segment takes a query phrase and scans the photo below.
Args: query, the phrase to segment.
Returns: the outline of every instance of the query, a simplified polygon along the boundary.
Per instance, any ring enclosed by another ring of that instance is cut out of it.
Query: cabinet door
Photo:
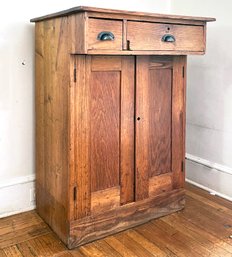
[[[100,212],[104,212],[130,202],[134,201],[134,73],[134,57],[108,56],[83,56],[79,55],[74,58],[74,70],[76,73],[72,84],[70,93],[71,117],[71,138],[73,138],[71,145],[72,152],[70,161],[71,193],[71,202],[73,197],[73,203],[71,216],[75,219],[82,218]]]
[[[184,128],[185,106],[185,79],[184,77],[185,57],[173,57],[137,56],[136,81],[136,162],[136,191],[135,196],[136,200],[141,200],[149,197],[153,197],[161,193],[178,188],[183,187],[184,174],[183,170],[184,158]]]

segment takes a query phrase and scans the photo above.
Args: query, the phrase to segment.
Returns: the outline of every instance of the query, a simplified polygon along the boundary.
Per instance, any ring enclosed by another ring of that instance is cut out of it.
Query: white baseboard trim
[[[34,194],[35,190],[35,175],[29,175],[31,176],[26,176],[10,179],[12,180],[2,181],[0,184],[0,218],[10,216],[19,213],[24,212],[35,209],[35,202],[33,194]]]
[[[232,189],[231,185],[232,179],[232,169],[229,167],[215,163],[210,161],[190,154],[186,154],[186,181],[213,194],[228,200],[232,202]]]
[[[24,176],[13,178],[12,179],[1,182],[0,183],[0,189],[6,187],[8,187],[16,185],[23,184],[31,182],[34,182],[35,180],[35,176],[34,174],[32,175]]]
[[[211,169],[215,169],[221,172],[226,173],[232,175],[232,168],[231,168],[227,166],[216,163],[213,162],[202,158],[197,156],[186,153],[186,159],[197,163],[205,166]]]
[[[186,178],[185,181],[191,184],[204,190],[209,192],[210,194],[215,195],[216,195],[227,200],[232,201],[232,197],[230,197],[226,195],[216,191],[210,188],[200,184],[191,180]]]
[[[1,211],[0,214],[0,218],[3,218],[11,216],[17,214],[29,211],[34,210],[37,208],[35,207],[37,206],[33,205],[27,208],[20,209],[15,211],[7,212],[1,214]]]

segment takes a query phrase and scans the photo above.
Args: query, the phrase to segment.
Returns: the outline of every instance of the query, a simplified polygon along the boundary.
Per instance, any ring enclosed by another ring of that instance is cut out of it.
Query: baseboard
[[[11,180],[3,181],[0,184],[0,218],[10,216],[19,213],[35,209],[35,194],[34,196],[35,188],[35,175],[30,175],[32,176],[26,176],[15,178]]]
[[[216,163],[213,162],[202,158],[197,156],[186,153],[186,159],[197,163],[207,167],[211,169],[215,169],[221,172],[226,173],[232,175],[232,168],[231,168],[227,166]]]
[[[232,197],[230,197],[214,190],[205,186],[195,182],[186,178],[186,180],[185,181],[191,184],[204,190],[209,192],[210,194],[215,195],[216,195],[227,200],[232,201]]]
[[[186,153],[186,181],[213,194],[228,200],[232,202],[232,186],[231,188],[232,175],[231,168],[218,164],[214,163],[196,156],[191,155]]]

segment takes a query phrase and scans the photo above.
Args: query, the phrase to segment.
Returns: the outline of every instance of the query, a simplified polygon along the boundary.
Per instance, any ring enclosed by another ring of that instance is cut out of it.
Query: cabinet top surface
[[[77,6],[79,7],[75,7],[58,12],[39,17],[31,19],[31,22],[36,22],[54,18],[71,15],[72,14],[83,12],[107,13],[118,14],[132,16],[150,17],[159,18],[169,19],[176,20],[174,19],[183,20],[203,21],[205,22],[216,21],[216,18],[204,17],[185,16],[179,15],[158,14],[154,13],[142,12],[128,11],[124,10],[106,9],[93,7],[81,6]]]

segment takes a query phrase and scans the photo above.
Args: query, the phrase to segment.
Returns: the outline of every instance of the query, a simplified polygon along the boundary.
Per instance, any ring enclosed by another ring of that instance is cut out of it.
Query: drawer
[[[88,24],[87,41],[88,46],[88,50],[94,49],[111,50],[122,50],[122,21],[110,20],[99,19],[89,18]]]
[[[167,24],[161,23],[137,22],[132,21],[128,21],[127,30],[127,40],[129,40],[130,50],[137,50],[176,51],[202,52],[203,52],[205,47],[204,32],[204,26],[186,25]]]

